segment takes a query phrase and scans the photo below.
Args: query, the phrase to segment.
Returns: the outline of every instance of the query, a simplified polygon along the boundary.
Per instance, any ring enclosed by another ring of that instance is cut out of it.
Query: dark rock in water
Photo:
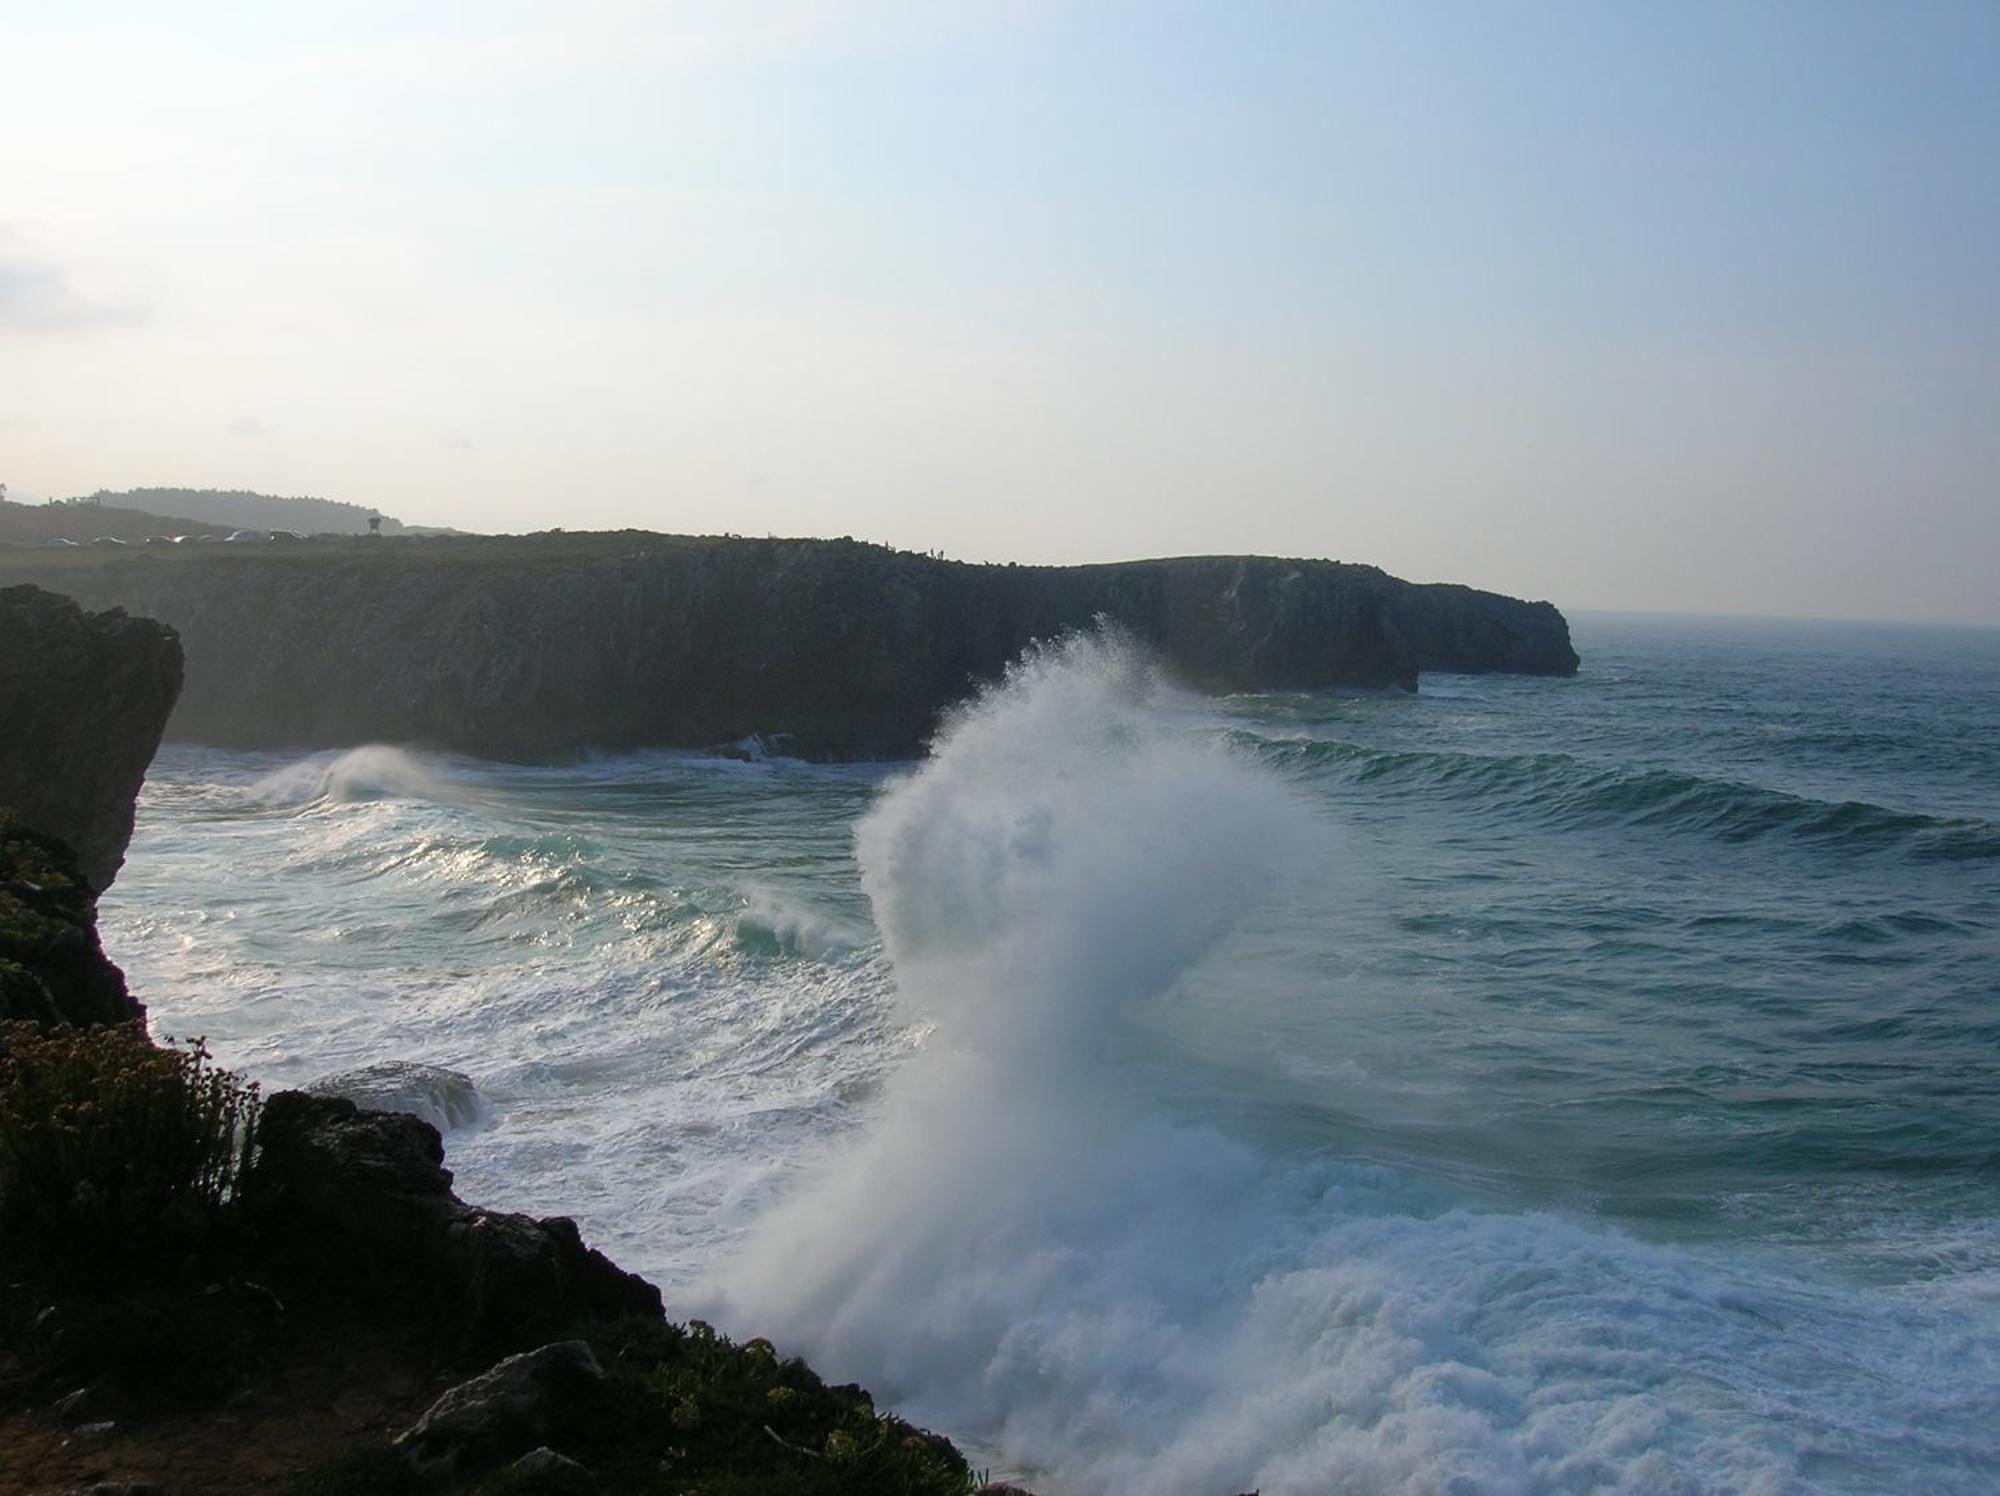
[[[318,1262],[325,1275],[366,1290],[372,1283],[404,1289],[418,1284],[428,1302],[449,1315],[468,1339],[478,1343],[519,1343],[539,1330],[585,1317],[662,1314],[659,1290],[585,1246],[573,1221],[484,1211],[467,1205],[453,1194],[438,1130],[413,1115],[363,1112],[346,1099],[283,1091],[266,1100],[260,1122],[259,1156],[244,1190],[254,1220]]]
[[[0,589],[0,782],[0,805],[13,808],[29,828],[69,844],[93,892],[101,892],[112,882],[132,833],[137,794],[182,685],[182,650],[172,629],[116,610],[89,615],[70,599],[28,585]]]
[[[25,828],[11,810],[0,809],[0,1019],[83,1025],[123,1022],[144,1017],[144,1008],[128,994],[122,971],[103,954],[96,929],[94,893],[70,850],[60,842]]]
[[[343,1096],[365,1111],[404,1113],[419,1117],[442,1132],[482,1122],[490,1112],[471,1077],[449,1068],[415,1061],[385,1060],[316,1078],[302,1089],[316,1096]]]
[[[1420,670],[1571,673],[1578,662],[1557,609],[1460,587],[1412,585],[1367,565],[1249,557],[1187,558],[1073,567],[970,566],[848,541],[700,539],[623,531],[615,534],[326,541],[303,547],[168,547],[168,553],[0,551],[0,580],[31,577],[102,605],[118,604],[173,623],[188,649],[188,688],[169,730],[176,738],[234,747],[340,747],[375,741],[409,742],[508,759],[556,760],[589,750],[705,746],[789,735],[784,751],[819,757],[897,757],[919,752],[943,708],[999,672],[1030,642],[1090,627],[1102,615],[1155,649],[1188,684],[1205,689],[1413,688]]]
[[[543,1446],[583,1423],[602,1389],[604,1374],[586,1342],[575,1339],[508,1357],[484,1373],[443,1393],[414,1425],[393,1441],[416,1475],[442,1484],[461,1479]],[[546,1450],[566,1467],[575,1463]]]

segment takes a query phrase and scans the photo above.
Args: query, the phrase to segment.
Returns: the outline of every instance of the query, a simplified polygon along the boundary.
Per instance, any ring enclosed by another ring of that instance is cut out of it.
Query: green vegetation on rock
[[[448,1455],[444,1474],[418,1457],[397,1423],[342,1445],[301,1488],[333,1495],[446,1489],[501,1493],[682,1492],[684,1496],[969,1496],[978,1483],[953,1445],[876,1408],[860,1387],[831,1385],[763,1339],[734,1344],[702,1322],[671,1323],[657,1309],[657,1294],[571,1241],[569,1255],[519,1256],[545,1236],[558,1248],[575,1234],[569,1223],[500,1217],[457,1204],[435,1133],[412,1118],[284,1092],[266,1108],[256,1089],[210,1063],[204,1047],[155,1046],[138,1024],[89,1028],[0,1025],[0,1408],[47,1403],[82,1388],[121,1418],[173,1412],[185,1418],[317,1363],[324,1342],[369,1325],[400,1338],[395,1365],[435,1378],[484,1368],[488,1357],[583,1341],[592,1373],[548,1408],[527,1411],[505,1393],[464,1459]],[[510,1298],[506,1316],[473,1334],[449,1274],[466,1271]],[[650,1313],[571,1309],[569,1319],[535,1313],[536,1307],[650,1300]],[[344,1275],[298,1245],[302,1233],[335,1249],[355,1269]],[[470,1237],[489,1241],[489,1256],[460,1262],[438,1251]],[[228,1440],[227,1416],[214,1413],[213,1438]]]
[[[200,1041],[187,1048],[154,1046],[138,1023],[78,1030],[17,1023],[0,1026],[0,1261],[57,1279],[91,1281],[138,1277],[167,1258],[172,1244],[207,1237],[221,1211],[233,1200],[254,1148],[259,1089],[212,1065]]]
[[[95,1023],[126,1021],[143,1011],[128,996],[121,971],[102,954],[95,927],[95,897],[66,845],[27,829],[14,812],[0,807],[0,1021]]]
[[[634,1318],[579,1329],[607,1374],[601,1392],[554,1446],[583,1469],[538,1471],[507,1464],[456,1487],[483,1496],[557,1496],[590,1492],[681,1493],[685,1496],[969,1496],[981,1483],[949,1441],[879,1411],[858,1386],[828,1386],[800,1359],[782,1357],[762,1338],[736,1345],[699,1320],[682,1325],[661,1320]],[[357,1496],[363,1492],[416,1492],[428,1489],[386,1441],[361,1448],[309,1480],[305,1489],[317,1496]]]

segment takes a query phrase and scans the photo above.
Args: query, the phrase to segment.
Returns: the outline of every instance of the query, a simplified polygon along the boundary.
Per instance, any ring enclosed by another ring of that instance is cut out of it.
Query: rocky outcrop
[[[0,774],[0,805],[13,809],[28,828],[67,843],[92,891],[100,892],[112,882],[132,833],[137,794],[182,685],[183,664],[180,643],[169,627],[117,610],[89,615],[72,600],[28,585],[0,589]]]
[[[1421,672],[1568,674],[1577,668],[1578,659],[1570,645],[1566,620],[1549,602],[1528,603],[1454,584],[1412,585],[1396,595],[1389,606],[1390,627],[1401,648]]]
[[[604,1373],[587,1343],[572,1339],[507,1357],[484,1373],[449,1389],[410,1427],[393,1441],[416,1476],[443,1485],[543,1449],[551,1458],[538,1464],[576,1465],[546,1445],[587,1422],[591,1404],[602,1397]]]
[[[327,1278],[363,1290],[386,1286],[444,1314],[469,1342],[518,1344],[538,1331],[591,1317],[663,1313],[658,1289],[584,1245],[574,1221],[483,1211],[456,1198],[438,1130],[409,1114],[363,1112],[346,1099],[283,1091],[266,1100],[258,1128],[259,1156],[243,1191],[251,1216],[295,1253],[309,1256]]]
[[[132,833],[137,794],[181,685],[182,659],[178,640],[165,626],[116,611],[88,615],[72,600],[29,586],[0,589],[0,1018],[83,1025],[141,1019],[145,1010],[128,994],[122,972],[103,955],[96,930],[96,895],[112,882]]]
[[[143,1017],[144,1008],[128,994],[122,971],[103,955],[96,930],[94,894],[66,845],[27,829],[11,811],[0,810],[0,1019],[81,1025],[121,1022]]]
[[[817,757],[903,756],[919,751],[941,708],[1000,671],[1027,643],[1111,619],[1156,648],[1188,683],[1202,689],[1412,687],[1420,670],[1574,671],[1565,620],[1553,607],[1455,587],[1416,586],[1364,565],[1235,557],[1178,559],[1063,568],[965,565],[848,541],[708,540],[622,531],[614,534],[319,541],[282,545],[0,552],[0,578],[38,579],[100,606],[115,604],[170,621],[188,648],[188,687],[169,730],[177,738],[235,747],[330,747],[391,740],[520,760],[560,759],[593,749],[716,745],[758,734]]]

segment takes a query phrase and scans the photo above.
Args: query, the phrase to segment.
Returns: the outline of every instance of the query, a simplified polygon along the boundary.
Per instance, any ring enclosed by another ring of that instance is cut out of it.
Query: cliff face
[[[64,844],[24,828],[10,810],[0,809],[0,1019],[83,1025],[120,1022],[142,1017],[145,1009],[128,994],[122,971],[102,953],[96,929],[96,899]]]
[[[114,878],[132,833],[136,798],[182,684],[182,649],[171,628],[117,611],[88,615],[71,600],[27,585],[0,589],[0,806],[11,807],[27,827],[68,844],[92,890],[101,892]]]
[[[162,625],[116,613],[87,615],[70,599],[23,586],[0,590],[0,1018],[81,1024],[117,1022],[143,1016],[143,1008],[128,995],[121,971],[103,955],[95,930],[96,894],[111,883],[130,838],[138,790],[180,686],[182,663],[178,641]]]
[[[1558,611],[1466,589],[1417,587],[1365,566],[1255,558],[1201,558],[1068,568],[967,566],[850,542],[701,540],[624,531],[616,534],[356,541],[0,554],[0,580],[29,577],[101,606],[116,604],[166,620],[181,632],[189,660],[187,689],[169,729],[178,738],[239,747],[339,746],[386,739],[522,760],[561,758],[588,749],[711,745],[755,734],[788,735],[791,750],[831,756],[902,756],[919,750],[941,707],[1001,670],[1029,640],[1087,626],[1104,613],[1157,647],[1191,685],[1211,689],[1413,686],[1419,669],[1571,672],[1577,663]]]

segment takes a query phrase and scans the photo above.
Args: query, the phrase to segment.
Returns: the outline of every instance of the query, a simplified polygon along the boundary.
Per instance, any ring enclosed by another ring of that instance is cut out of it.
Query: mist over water
[[[950,722],[926,763],[896,771],[646,755],[539,771],[376,749],[296,760],[172,749],[154,772],[133,853],[106,906],[107,941],[164,1028],[209,1034],[220,1056],[273,1082],[372,1087],[437,1109],[463,1192],[486,1203],[573,1214],[620,1261],[658,1277],[675,1309],[775,1340],[1052,1495],[1105,1492],[1990,1490],[2000,1479],[2000,1237],[1989,1189],[1999,1119],[2000,655],[1991,636],[1599,621],[1578,628],[1587,668],[1576,681],[1447,678],[1413,697],[1183,697],[1115,638],[1042,651]]]

